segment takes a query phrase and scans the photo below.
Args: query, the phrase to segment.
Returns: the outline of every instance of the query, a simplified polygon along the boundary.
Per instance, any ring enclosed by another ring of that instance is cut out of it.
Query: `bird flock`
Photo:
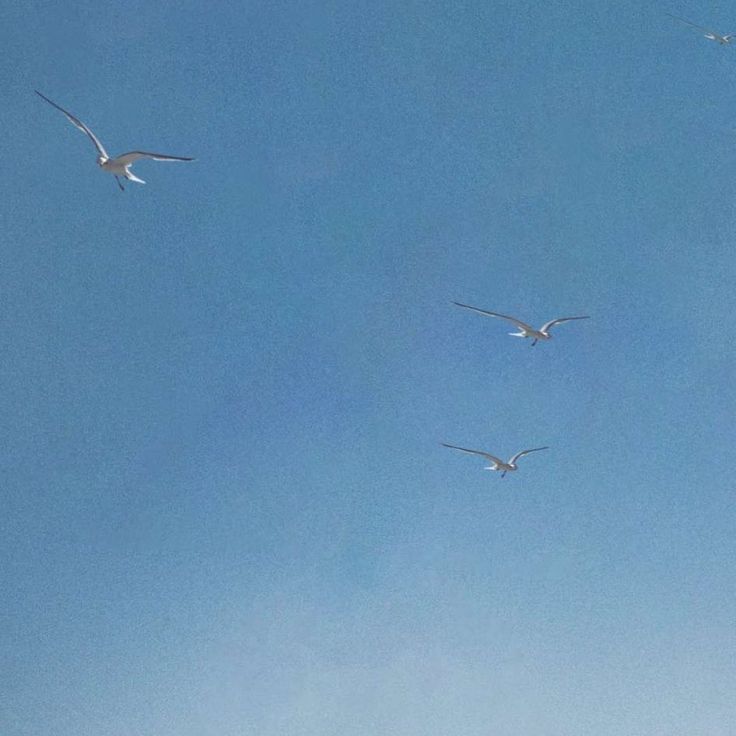
[[[70,122],[90,139],[97,151],[97,164],[104,171],[114,175],[119,188],[124,191],[122,179],[139,184],[146,183],[131,171],[132,165],[140,159],[148,159],[156,161],[168,161],[191,162],[194,158],[155,153],[137,150],[111,157],[97,137],[88,126],[75,116],[37,90],[34,90],[38,96],[65,115]],[[508,333],[512,336],[530,339],[532,347],[541,341],[548,341],[552,339],[552,328],[567,322],[589,319],[588,315],[555,318],[546,322],[539,328],[535,328],[515,317],[458,302],[452,302],[455,306],[472,311],[481,315],[507,321],[515,326],[519,331]],[[549,449],[547,446],[518,451],[507,462],[486,451],[467,448],[446,443],[440,443],[445,447],[467,454],[478,456],[491,463],[484,470],[500,472],[503,479],[507,473],[518,470],[517,461],[529,454]],[[704,37],[723,45],[728,45],[736,39],[736,33],[722,34],[672,14],[666,14],[673,19],[701,31]]]
[[[589,319],[588,315],[582,316],[566,317],[550,320],[537,329],[518,319],[513,317],[457,302],[453,302],[456,306],[476,312],[480,314],[505,320],[515,325],[520,331],[509,333],[513,337],[532,338],[531,347],[535,346],[540,341],[546,341],[552,338],[549,330],[556,325],[571,321]],[[490,461],[491,465],[484,469],[501,472],[501,478],[505,477],[506,473],[518,470],[517,460],[526,455],[537,451],[549,449],[548,447],[543,447],[524,450],[515,454],[506,462],[487,452],[469,449],[445,443],[441,443],[443,446],[469,454],[477,455]]]
[[[517,327],[519,331],[510,333],[511,336],[532,339],[531,346],[535,346],[540,341],[546,341],[552,338],[550,331],[554,326],[567,322],[577,320],[589,319],[588,315],[582,316],[566,317],[550,320],[537,329],[526,323],[514,317],[457,302],[452,302],[456,306],[473,311],[482,315],[497,318],[509,322]],[[490,462],[491,464],[483,469],[501,472],[501,478],[505,477],[507,473],[518,470],[517,462],[520,458],[537,451],[550,449],[546,447],[529,449],[518,452],[506,462],[486,451],[470,449],[446,443],[440,443],[445,447],[467,454],[478,456]],[[703,32],[704,37],[723,45],[729,45],[736,37],[734,33],[721,34],[677,16],[667,13],[668,16]]]

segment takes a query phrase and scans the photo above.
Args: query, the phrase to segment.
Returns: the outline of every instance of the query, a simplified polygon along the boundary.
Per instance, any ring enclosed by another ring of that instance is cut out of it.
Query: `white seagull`
[[[548,447],[543,447],[524,450],[513,455],[508,462],[506,462],[486,452],[459,447],[444,443],[440,443],[445,447],[458,450],[465,453],[481,456],[493,464],[483,469],[494,471],[501,471],[501,478],[505,477],[506,473],[515,471],[519,468],[516,463],[522,457],[533,452],[549,449]]]
[[[142,151],[131,151],[114,158],[110,157],[101,143],[95,135],[83,122],[36,90],[36,94],[65,115],[72,124],[88,136],[93,143],[98,152],[97,163],[105,171],[114,175],[120,189],[125,190],[120,178],[123,177],[129,181],[144,184],[143,180],[135,176],[130,169],[133,163],[140,159],[151,159],[157,161],[193,161],[193,158],[166,155]]]
[[[736,38],[736,34],[731,33],[722,35],[684,19],[669,13],[667,13],[668,16],[691,26],[704,32],[704,37],[717,42],[722,45],[728,45]]]
[[[516,336],[526,338],[533,338],[532,347],[540,340],[549,340],[552,336],[549,331],[555,325],[574,320],[588,319],[590,316],[581,316],[560,318],[548,321],[537,330],[529,325],[513,317],[477,308],[469,305],[453,302],[457,306],[472,310],[484,315],[504,319],[513,323],[520,329],[520,332],[508,333],[512,336]]]

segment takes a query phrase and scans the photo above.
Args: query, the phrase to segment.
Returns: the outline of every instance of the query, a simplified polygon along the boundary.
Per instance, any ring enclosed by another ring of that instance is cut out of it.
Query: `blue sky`
[[[734,342],[728,331],[733,303],[736,129],[733,119],[734,49],[708,42],[664,14],[670,11],[727,33],[736,22],[723,3],[665,6],[632,2],[345,2],[151,3],[6,2],[0,9],[2,258],[0,273],[0,478],[3,512],[0,522],[0,722],[4,736],[89,736],[382,735],[731,734],[736,716],[736,515],[733,504]],[[193,164],[140,163],[136,170],[148,183],[122,192],[95,167],[93,146],[32,91],[37,88],[88,123],[113,154],[137,148],[198,157]],[[451,307],[453,299],[539,322],[566,314],[591,314],[592,320],[560,327],[555,341],[534,347],[506,336],[506,325]],[[503,481],[439,442],[481,447],[506,457],[526,446],[551,445]]]

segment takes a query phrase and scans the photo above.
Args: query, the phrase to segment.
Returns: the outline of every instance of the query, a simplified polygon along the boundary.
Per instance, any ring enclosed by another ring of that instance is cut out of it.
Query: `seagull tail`
[[[143,180],[134,175],[131,171],[126,171],[126,179],[130,181],[142,184],[143,184],[147,183]]]
[[[517,333],[508,333],[510,336],[525,337],[527,336],[523,333],[519,332]]]

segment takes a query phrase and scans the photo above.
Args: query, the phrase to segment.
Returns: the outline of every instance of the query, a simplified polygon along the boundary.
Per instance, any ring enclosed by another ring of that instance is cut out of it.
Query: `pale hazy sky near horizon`
[[[718,46],[664,14],[670,12],[725,32],[736,30],[736,15],[721,3],[661,6],[636,2],[417,2],[6,2],[0,5],[2,267],[0,271],[0,561],[0,730],[3,736],[384,736],[654,736],[718,736],[736,733],[736,512],[734,508],[734,342],[730,329],[736,271],[732,227],[736,210],[736,48]],[[135,170],[148,184],[121,191],[97,168],[91,143],[32,91],[38,89],[86,122],[113,154],[139,148],[198,158],[193,164],[140,163]],[[450,306],[453,299],[538,322],[570,314],[591,314],[589,321],[560,326],[554,341],[534,347],[506,335],[508,326]],[[503,480],[440,442],[483,448],[506,457],[524,447],[550,445]]]

